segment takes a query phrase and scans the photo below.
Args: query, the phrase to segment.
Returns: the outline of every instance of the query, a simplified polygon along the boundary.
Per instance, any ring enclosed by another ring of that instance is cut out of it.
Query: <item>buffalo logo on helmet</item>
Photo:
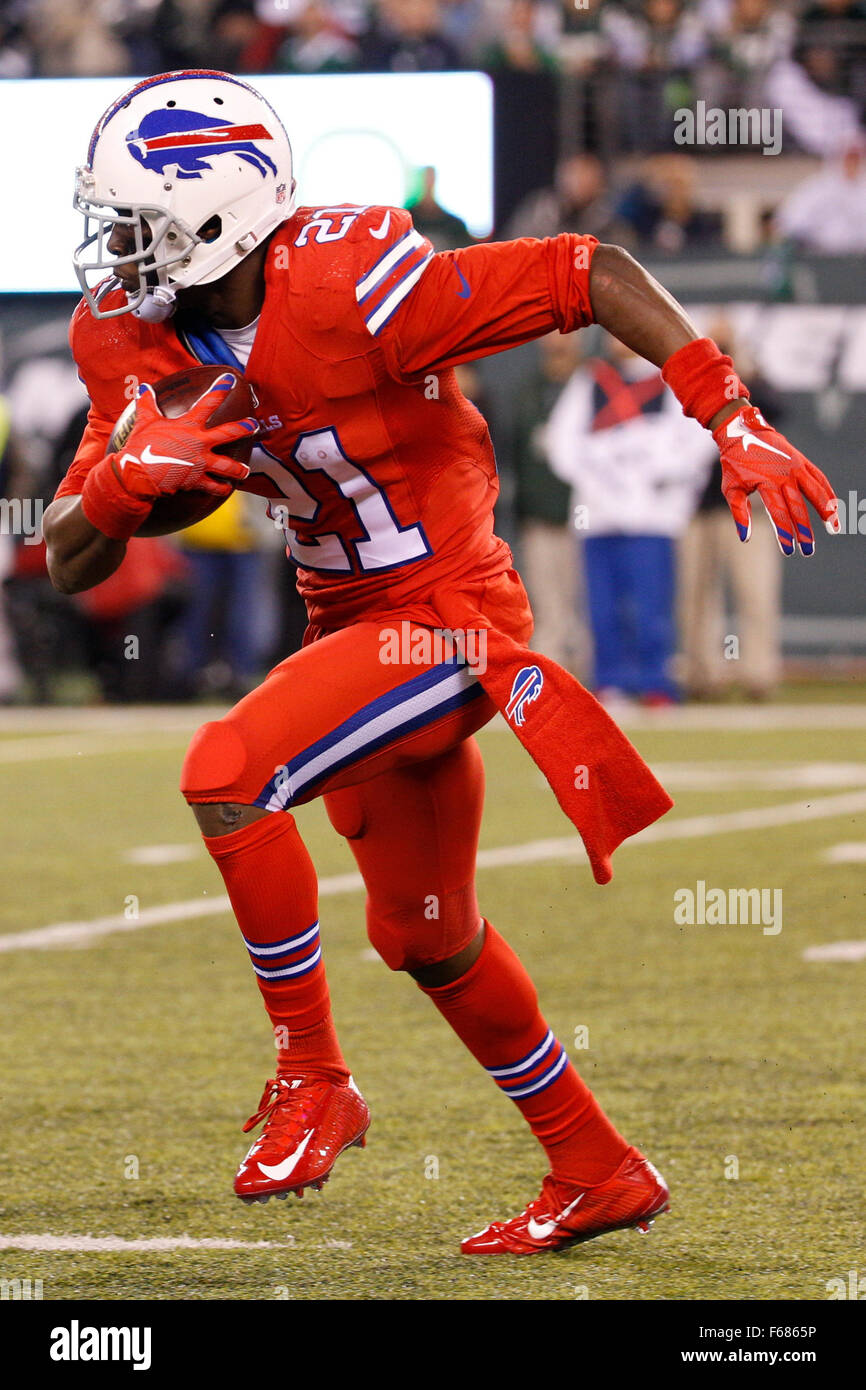
[[[127,145],[132,156],[146,169],[162,174],[169,165],[177,166],[177,177],[181,179],[201,178],[204,170],[212,170],[210,159],[217,155],[231,152],[255,167],[264,178],[268,170],[277,175],[276,164],[255,142],[272,141],[273,137],[262,123],[235,124],[228,120],[188,110],[161,108],[145,115],[137,128],[126,136]]]
[[[505,712],[507,717],[519,728],[525,723],[525,708],[539,697],[544,681],[542,673],[537,665],[522,668],[515,677]]]

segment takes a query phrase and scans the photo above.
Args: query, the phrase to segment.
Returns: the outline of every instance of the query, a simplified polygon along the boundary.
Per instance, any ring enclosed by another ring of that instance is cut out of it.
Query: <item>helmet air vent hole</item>
[[[206,243],[210,243],[216,241],[222,233],[222,221],[219,215],[214,215],[203,224],[198,230],[197,235]]]
[[[167,101],[166,106],[173,109],[176,105],[176,101],[172,99]]]

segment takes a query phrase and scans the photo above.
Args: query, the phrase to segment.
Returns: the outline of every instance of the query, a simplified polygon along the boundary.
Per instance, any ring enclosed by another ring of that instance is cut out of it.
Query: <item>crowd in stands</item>
[[[551,74],[560,85],[562,154],[552,179],[529,166],[494,235],[547,237],[565,231],[590,233],[650,257],[745,249],[758,254],[866,255],[866,0],[215,0],[0,0],[0,78],[131,75],[200,65],[245,73],[419,72],[482,68],[493,74]],[[557,336],[541,342],[513,400],[504,476],[520,561],[538,619],[536,643],[611,699],[666,703],[686,693],[714,697],[734,671],[753,699],[770,694],[779,678],[780,561],[769,526],[754,539],[748,556],[738,547],[701,430],[681,448],[679,413],[641,411],[600,431],[596,417],[610,394],[646,396],[645,369],[610,343],[583,345]],[[117,581],[72,600],[55,594],[46,579],[43,548],[0,533],[0,701],[60,698],[64,670],[87,668],[105,700],[236,697],[300,641],[304,618],[283,559],[281,535],[238,496],[209,523],[168,541],[141,541]],[[752,244],[733,245],[726,192],[704,196],[711,146],[683,149],[674,138],[674,112],[701,102],[720,109],[769,106],[784,109],[784,152],[812,156],[771,188],[765,174],[778,162],[754,156]],[[25,458],[0,397],[0,493],[15,499],[50,498],[82,431],[79,415],[55,431],[39,468],[31,437]],[[410,206],[415,224],[439,251],[472,244],[466,224],[437,198],[435,168],[419,169]],[[680,500],[661,530],[628,469],[651,451],[659,460],[659,484]],[[743,637],[742,659],[733,667],[720,656],[724,588],[730,589]],[[467,364],[459,385],[489,418],[498,447],[504,406],[485,399],[485,373]],[[628,518],[618,502],[606,512],[605,493],[616,480],[616,494],[638,498]],[[781,406],[753,371],[758,399],[778,417]],[[26,373],[12,382],[12,414],[23,411]],[[582,535],[574,511],[590,505],[597,524]],[[40,378],[39,399],[62,399],[52,378]],[[681,663],[678,683],[673,676],[678,594]],[[70,363],[46,357],[40,370],[74,374]],[[137,634],[145,660],[129,660],[129,633]],[[670,477],[664,461],[675,454],[689,465]],[[261,622],[245,622],[254,591]],[[713,327],[721,342],[731,335],[722,321]]]
[[[724,106],[756,96],[769,70],[793,59],[821,92],[861,101],[866,91],[866,4],[861,0],[78,0],[74,5],[53,0],[6,0],[0,8],[0,76],[121,75],[189,66],[217,66],[239,72],[436,71],[465,68],[557,71],[590,80],[597,74],[617,75],[660,97],[662,107],[700,96]],[[645,131],[646,113],[642,102],[627,102],[633,121]]]

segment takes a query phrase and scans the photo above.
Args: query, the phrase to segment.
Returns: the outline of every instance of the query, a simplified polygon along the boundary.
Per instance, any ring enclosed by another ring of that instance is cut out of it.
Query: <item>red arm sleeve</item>
[[[589,290],[590,264],[598,240],[594,237],[566,234],[545,240],[524,239],[483,245],[429,256],[418,277],[386,322],[375,333],[381,344],[391,373],[399,379],[411,379],[429,370],[442,369],[530,341],[552,331],[570,332],[594,322]]]
[[[56,492],[55,497],[80,494],[86,477],[91,467],[103,457],[119,411],[113,398],[113,393],[105,388],[91,362],[99,360],[98,341],[94,333],[94,325],[85,306],[79,304],[71,321],[69,335],[70,348],[79,371],[79,376],[91,401],[86,428],[74,458]]]
[[[75,456],[56,492],[55,497],[80,494],[90,468],[103,457],[114,426],[115,421],[101,415],[91,406],[84,434]]]

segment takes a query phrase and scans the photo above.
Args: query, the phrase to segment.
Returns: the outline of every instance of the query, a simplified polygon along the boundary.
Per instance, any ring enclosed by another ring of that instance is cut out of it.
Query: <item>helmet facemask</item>
[[[157,313],[145,312],[142,317],[165,318],[172,312],[175,296],[168,272],[185,261],[193,247],[204,240],[168,208],[155,205],[131,204],[122,209],[92,200],[94,180],[88,169],[78,169],[73,207],[85,218],[85,236],[73,255],[74,268],[85,299],[93,315],[102,319],[142,310],[150,296]],[[100,302],[106,294],[117,287],[116,272],[123,265],[137,266],[139,283],[137,291],[127,291],[127,303],[115,309],[100,309]],[[108,240],[117,226],[127,227],[134,233],[135,249],[127,254],[115,255],[108,249]],[[84,259],[92,247],[95,253]]]

